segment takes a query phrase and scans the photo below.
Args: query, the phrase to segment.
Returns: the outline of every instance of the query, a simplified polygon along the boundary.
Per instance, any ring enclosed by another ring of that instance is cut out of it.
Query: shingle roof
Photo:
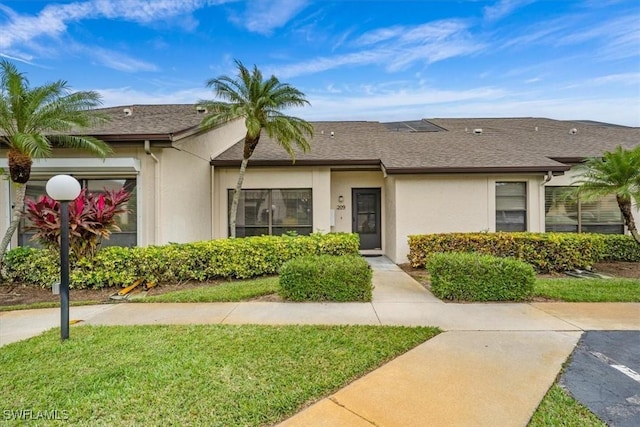
[[[601,155],[619,145],[628,148],[640,145],[640,128],[630,128],[593,122],[561,121],[542,118],[504,118],[490,119],[478,118],[444,119],[428,119],[427,131],[421,132],[393,131],[393,127],[377,122],[313,122],[315,134],[311,142],[311,153],[296,153],[296,164],[360,164],[383,165],[389,173],[473,171],[559,171],[569,169],[564,162]],[[250,160],[250,164],[292,164],[288,154],[272,140],[264,135]],[[242,141],[212,160],[212,164],[220,166],[238,164],[242,157]]]
[[[147,139],[152,136],[156,139],[171,140],[181,134],[196,130],[203,117],[203,112],[198,112],[196,104],[166,104],[162,105],[131,105],[97,109],[96,111],[107,115],[110,120],[106,123],[81,132],[106,140],[116,140],[120,139],[137,140]]]

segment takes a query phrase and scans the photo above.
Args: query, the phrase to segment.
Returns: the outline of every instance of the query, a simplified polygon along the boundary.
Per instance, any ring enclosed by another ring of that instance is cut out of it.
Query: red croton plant
[[[130,198],[130,194],[122,188],[118,190],[106,190],[102,193],[90,193],[84,188],[76,199],[69,203],[70,253],[77,259],[94,256],[98,249],[103,239],[108,239],[112,231],[121,231],[116,221],[117,215],[128,212],[126,205]],[[25,200],[25,218],[31,223],[25,227],[26,231],[36,231],[33,238],[45,247],[53,249],[59,248],[60,242],[60,203],[43,194],[36,201],[29,199]]]

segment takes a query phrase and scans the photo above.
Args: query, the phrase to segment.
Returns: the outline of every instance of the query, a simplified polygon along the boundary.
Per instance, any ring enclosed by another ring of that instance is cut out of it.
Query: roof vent
[[[197,113],[202,114],[206,114],[208,111],[206,107],[199,105],[196,108]]]
[[[335,136],[335,132],[333,131],[332,130],[330,134],[331,138],[334,138]]]
[[[572,135],[578,134],[576,133],[578,132],[577,128],[574,128],[570,129],[569,133]]]
[[[128,108],[124,108],[123,111],[124,115],[127,116],[131,116],[132,114],[132,109]]]
[[[481,128],[475,128],[473,131],[474,134],[479,135],[483,133],[483,129]]]

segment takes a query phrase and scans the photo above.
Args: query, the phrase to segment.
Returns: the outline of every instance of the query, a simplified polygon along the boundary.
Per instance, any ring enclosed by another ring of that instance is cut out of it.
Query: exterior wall
[[[273,168],[255,167],[249,166],[246,171],[242,189],[273,189],[296,188],[312,188],[313,222],[313,230],[327,232],[331,229],[330,224],[330,211],[331,207],[330,195],[331,177],[329,168],[319,167],[300,167],[294,166]],[[239,168],[225,168],[217,167],[213,175],[213,191],[214,197],[212,213],[213,238],[226,238],[228,234],[228,190],[235,188],[238,178]]]
[[[212,168],[209,163],[210,159],[218,155],[226,149],[243,138],[245,130],[243,121],[237,121],[212,130],[207,133],[187,138],[174,144],[174,148],[161,149],[156,156],[159,160],[159,175],[157,173],[159,189],[153,189],[158,195],[160,201],[158,205],[159,212],[155,219],[159,224],[155,241],[160,245],[172,242],[182,243],[209,239],[213,238],[212,223]]]
[[[396,178],[392,176],[387,176],[384,180],[384,187],[385,197],[383,200],[385,211],[384,225],[385,229],[385,253],[392,259],[397,250],[397,213],[396,186]]]
[[[495,231],[495,182],[500,181],[523,181],[527,183],[527,226],[529,231],[540,231],[544,229],[544,193],[541,189],[542,176],[496,176],[476,175],[454,176],[416,175],[397,175],[388,185],[395,187],[395,245],[388,245],[386,253],[395,263],[405,263],[409,252],[408,235],[434,233]],[[387,206],[392,206],[391,201],[387,201]]]

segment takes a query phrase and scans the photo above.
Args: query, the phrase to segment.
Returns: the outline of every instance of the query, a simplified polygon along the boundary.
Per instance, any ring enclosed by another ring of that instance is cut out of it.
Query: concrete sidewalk
[[[385,257],[367,258],[374,269],[374,295],[372,303],[281,303],[259,302],[236,303],[158,304],[125,303],[71,308],[71,318],[86,324],[100,325],[214,323],[233,324],[328,324],[409,325],[439,326],[446,331],[299,413],[281,425],[288,426],[525,426],[577,342],[583,330],[640,330],[640,304],[614,303],[446,304],[436,298]],[[0,346],[36,335],[47,329],[59,326],[59,309],[43,309],[0,313]]]

